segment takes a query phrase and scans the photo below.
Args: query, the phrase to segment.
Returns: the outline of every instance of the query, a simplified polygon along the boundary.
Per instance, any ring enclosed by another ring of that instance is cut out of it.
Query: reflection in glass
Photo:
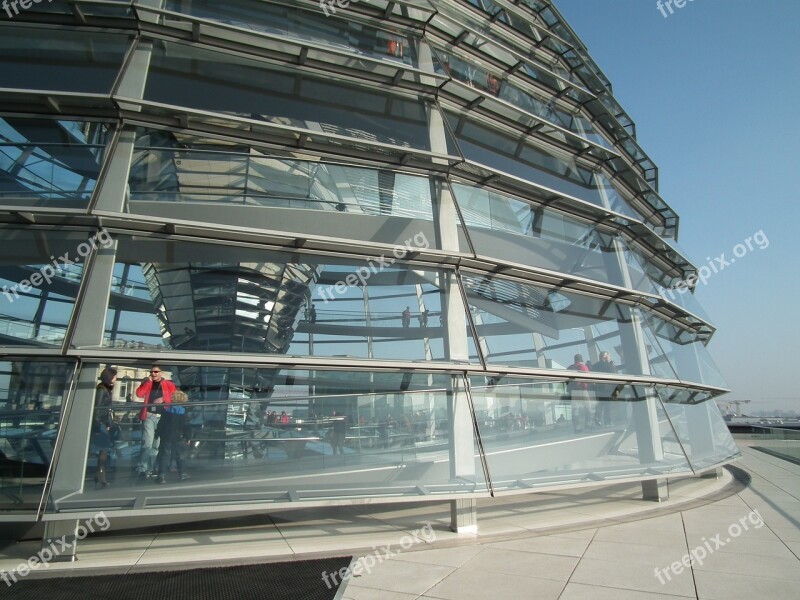
[[[502,45],[495,42],[499,31],[490,21],[471,14],[454,5],[443,3],[437,5],[438,14],[434,17],[433,22],[437,28],[447,31],[452,36],[463,40],[462,44],[470,46],[479,54],[485,54],[506,64],[512,66],[519,62],[519,56],[528,56],[532,55],[530,43],[524,45],[517,37],[503,36]],[[567,82],[584,86],[579,78],[555,59],[544,64],[541,60],[542,55],[537,53],[536,57],[525,63],[523,68],[530,76],[557,91],[562,91],[576,100],[585,99],[586,93],[571,86],[566,87],[555,75]],[[495,11],[501,20],[506,18],[498,6]],[[544,43],[551,43],[552,38],[548,37]],[[515,52],[509,52],[505,46],[511,47]]]
[[[253,146],[200,137],[189,133],[139,129],[130,173],[131,209],[137,211],[146,210],[148,206],[139,203],[154,202],[161,203],[153,210],[164,211],[163,203],[220,204],[225,206],[225,212],[219,215],[242,225],[251,225],[258,214],[245,209],[236,221],[229,215],[239,215],[238,207],[304,209],[369,216],[389,216],[432,221],[431,185],[428,178],[399,173],[386,169],[371,169],[305,160],[270,154]]]
[[[278,125],[398,146],[431,151],[428,113],[436,109],[424,101],[352,84],[329,77],[313,76],[293,68],[281,67],[224,53],[201,49],[173,42],[155,43],[144,96],[146,100],[266,121]],[[269,86],[262,85],[265,80],[269,80]]]
[[[534,93],[506,79],[500,71],[487,68],[461,58],[437,45],[436,50],[441,66],[437,65],[437,70],[469,86],[506,101],[524,111],[610,149],[611,145],[595,131],[591,123],[579,114],[565,111],[558,107],[552,96],[541,93]]]
[[[481,348],[488,363],[519,367],[528,367],[565,370],[573,363],[575,354],[579,353],[586,357],[597,357],[601,351],[609,351],[620,372],[635,375],[641,374],[641,366],[634,357],[626,361],[624,339],[633,335],[632,323],[625,309],[616,303],[577,294],[505,279],[465,273],[462,278]]]
[[[303,10],[299,7],[271,4],[253,0],[232,0],[222,3],[211,0],[169,0],[164,7],[168,10],[181,13],[258,32],[300,41],[314,46],[323,45],[328,47],[356,53],[382,60],[396,60],[411,66],[418,66],[415,45],[416,40],[407,34],[374,27],[356,20],[352,13],[344,14],[334,6],[334,11],[324,12],[317,7],[312,10]]]
[[[73,364],[26,360],[1,360],[0,365],[0,474],[0,511],[38,511],[51,461],[60,420],[61,405],[73,371]]]
[[[120,34],[50,28],[19,27],[6,24],[0,26],[0,54],[3,58],[3,67],[0,71],[0,87],[13,89],[108,94],[122,66],[123,59],[129,46],[129,38]]]
[[[99,174],[108,138],[108,125],[101,123],[70,121],[56,121],[6,117],[0,120],[0,202],[17,206],[21,205],[75,208],[84,208],[91,197]]]
[[[180,495],[180,503],[301,501],[334,498],[448,496],[455,493],[486,492],[486,485],[473,437],[463,440],[475,462],[455,474],[450,463],[454,437],[451,419],[454,402],[467,402],[452,386],[450,375],[418,372],[395,373],[268,369],[161,364],[163,374],[188,396],[183,444],[184,481],[172,464],[164,468],[165,485],[159,485],[156,478],[137,477],[130,473],[139,456],[141,442],[140,401],[126,402],[118,393],[112,408],[121,433],[114,443],[114,471],[108,474],[109,486],[98,489],[87,484],[81,493],[56,499],[57,510],[73,509],[102,498],[105,506],[131,507],[145,497],[148,509],[169,506]],[[145,371],[134,366],[117,365],[118,380],[128,381],[134,390]],[[92,397],[94,389],[78,389],[79,399]],[[92,478],[94,466],[90,460],[85,476],[87,483]],[[88,365],[98,372],[101,365]]]
[[[581,166],[572,158],[565,154],[558,154],[533,143],[521,143],[517,136],[484,126],[466,114],[457,115],[447,112],[448,121],[455,134],[465,158],[491,168],[604,208],[611,208],[629,216],[638,215],[621,197],[602,174]]]
[[[642,309],[644,321],[650,337],[654,341],[653,350],[657,358],[651,359],[651,364],[662,362],[670,364],[680,381],[698,383],[726,389],[727,385],[715,364],[703,341],[697,338],[695,333],[683,329],[660,318]]]
[[[133,13],[130,0],[85,0],[80,3],[80,13],[84,16],[91,16],[133,19]],[[26,14],[42,13],[74,15],[71,5],[67,3],[55,2],[47,2],[43,1],[37,2],[33,1],[25,7],[21,1],[19,4],[19,10],[24,10]],[[14,3],[10,1],[7,3],[10,7]]]
[[[365,261],[241,248],[125,237],[120,240],[106,324],[105,344],[114,347],[146,348],[156,351],[173,349],[203,352],[226,352],[402,360],[443,360],[448,358],[444,293],[443,270],[408,267],[393,261],[386,266],[376,259]]]
[[[506,378],[490,378],[489,382],[473,376],[472,393],[478,427],[487,462],[493,490],[502,491],[557,484],[591,482],[646,475],[691,473],[691,468],[653,388],[609,383],[588,384]],[[652,423],[658,423],[658,431],[651,431]]]
[[[487,363],[518,367],[566,370],[578,353],[594,364],[603,352],[608,352],[619,373],[633,375],[651,374],[658,377],[724,388],[725,383],[696,332],[679,328],[652,313],[615,302],[503,278],[464,273],[462,279],[477,332],[479,345]],[[639,358],[638,328],[646,341],[647,356]]]
[[[562,213],[484,189],[456,183],[453,189],[475,250],[479,254],[501,260],[580,276],[622,286],[623,284],[612,236],[600,232],[595,225],[568,216]]]
[[[83,265],[80,261],[79,252],[88,246],[87,241],[93,234],[86,232],[63,233],[28,230],[4,229],[3,233],[4,249],[0,264],[0,346],[61,347],[77,296],[83,272]],[[65,263],[62,257],[66,257],[71,264]]]

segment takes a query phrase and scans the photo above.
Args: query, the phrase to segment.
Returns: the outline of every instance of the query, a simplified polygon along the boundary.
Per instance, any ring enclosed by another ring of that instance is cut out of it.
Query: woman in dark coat
[[[116,369],[107,366],[100,374],[100,381],[97,386],[96,390],[94,415],[92,425],[91,452],[97,455],[97,470],[94,478],[96,486],[101,485],[105,486],[110,485],[106,478],[109,457],[113,447],[114,437],[118,426],[113,422],[112,403],[112,394],[117,373]]]

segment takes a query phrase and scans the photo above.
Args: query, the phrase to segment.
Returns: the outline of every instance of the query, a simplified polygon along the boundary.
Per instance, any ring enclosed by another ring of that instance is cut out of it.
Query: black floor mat
[[[139,600],[150,598],[166,600],[333,600],[339,586],[338,570],[349,566],[352,556],[241,566],[206,568],[164,572],[134,573],[123,575],[77,576],[36,579],[27,579],[17,576],[17,582],[8,587],[4,581],[0,581],[0,598],[19,600],[41,600],[46,597],[61,600]],[[326,574],[337,573],[336,577],[323,578]]]

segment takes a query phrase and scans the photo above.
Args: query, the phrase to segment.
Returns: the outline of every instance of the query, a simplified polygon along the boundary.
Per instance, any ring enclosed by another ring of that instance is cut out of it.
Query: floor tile
[[[390,560],[373,564],[366,562],[366,571],[360,576],[352,578],[350,583],[356,586],[389,591],[420,595],[439,583],[446,577],[453,572],[455,568],[436,565],[427,565],[396,560]]]
[[[566,582],[572,573],[578,562],[577,557],[542,554],[520,551],[495,548],[484,548],[482,552],[477,555],[462,567],[463,570],[472,570],[484,572],[502,573],[544,579],[551,579]]]
[[[800,583],[800,564],[794,556],[788,557],[781,557],[757,555],[740,553],[728,553],[716,552],[707,556],[702,563],[695,566],[695,571],[710,571],[741,575],[747,575],[789,580]]]
[[[419,596],[416,594],[408,594],[404,593],[378,589],[361,587],[349,583],[344,593],[342,600],[416,600]]]
[[[507,599],[528,598],[533,598],[537,600],[557,600],[564,586],[563,582],[492,572],[488,570],[460,569],[426,592],[425,597],[449,600],[485,600],[489,598]]]
[[[410,552],[404,552],[396,557],[397,560],[427,564],[454,567],[460,567],[470,560],[482,551],[483,547],[476,544],[462,547],[451,547]]]
[[[609,542],[601,540],[595,540],[589,546],[583,558],[620,561],[655,566],[666,566],[677,560],[681,559],[687,552],[687,547],[685,541],[666,543],[667,542],[658,543],[658,540],[651,540],[659,545],[652,545],[621,542]]]
[[[590,543],[590,539],[574,539],[566,537],[550,536],[538,536],[487,544],[488,547],[501,549],[576,557],[581,557]]]
[[[695,597],[694,585],[691,572],[686,570],[678,574],[672,574],[668,577],[662,576],[661,581],[656,575],[656,568],[667,568],[660,565],[643,565],[613,560],[602,560],[583,558],[579,563],[570,581],[571,582],[641,591],[690,597]]]
[[[697,587],[698,598],[702,600],[743,600],[782,599],[796,597],[797,591],[797,584],[791,581],[788,585],[786,580],[761,577],[699,570],[695,572],[695,579]]]
[[[682,597],[678,596],[631,590],[574,583],[569,583],[558,600],[675,600]]]

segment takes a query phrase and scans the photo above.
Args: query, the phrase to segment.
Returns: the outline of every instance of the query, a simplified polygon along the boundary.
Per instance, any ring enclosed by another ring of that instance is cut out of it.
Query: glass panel
[[[738,448],[712,396],[706,392],[663,386],[658,386],[658,393],[662,400],[673,426],[694,469],[699,470],[722,464],[740,456]]]
[[[642,252],[631,246],[624,240],[620,240],[626,260],[629,276],[631,280],[631,285],[633,288],[653,294],[658,294],[660,289],[664,286],[669,287],[677,278],[673,275],[669,274],[652,260],[647,258]]]
[[[647,311],[641,311],[646,326],[654,337],[656,346],[655,351],[662,358],[658,360],[666,361],[681,381],[696,383],[722,388],[726,388],[727,384],[720,373],[703,342],[699,340],[693,332],[682,329],[655,316]]]
[[[641,214],[635,211],[622,196],[605,175],[600,172],[594,172],[593,181],[593,185],[597,188],[602,200],[604,206],[620,214],[640,220],[644,220]]]
[[[507,78],[496,69],[482,66],[475,61],[468,61],[439,46],[435,46],[439,60],[438,71],[483,92],[499,98],[528,113],[574,133],[582,136],[609,149],[613,148],[603,137],[597,134],[589,121],[559,108],[551,95],[529,90]],[[565,139],[562,134],[559,139]]]
[[[37,511],[41,500],[60,422],[61,405],[75,367],[70,363],[60,363],[17,359],[0,361],[0,470],[0,513],[23,511]]]
[[[129,38],[125,35],[92,31],[72,31],[64,29],[36,28],[0,25],[0,53],[3,57],[3,67],[0,71],[0,87],[25,90],[40,90],[108,94],[122,65],[124,56],[129,46]]]
[[[330,76],[324,78],[310,75],[294,68],[280,67],[220,52],[202,50],[181,44],[167,42],[155,44],[144,96],[149,101],[236,115],[250,119],[260,119],[274,124],[409,148],[431,151],[428,113],[437,109],[426,102],[336,80]],[[442,146],[448,143],[446,132],[442,132]],[[262,83],[269,80],[268,90]]]
[[[428,178],[382,169],[371,169],[305,160],[270,154],[252,146],[208,139],[185,133],[150,130],[139,130],[130,175],[130,211],[168,219],[172,218],[248,227],[263,224],[264,228],[300,234],[312,234],[400,245],[422,232],[428,240],[436,240],[433,232],[432,192],[437,194],[438,184]],[[307,210],[326,211],[326,218],[311,218]]]
[[[686,311],[698,317],[704,322],[713,326],[713,322],[704,309],[697,300],[693,293],[685,287],[665,289],[659,286],[656,291],[666,300],[675,304]]]
[[[452,466],[454,432],[450,422],[455,402],[466,404],[466,396],[451,387],[451,375],[416,372],[395,373],[265,369],[219,366],[161,365],[161,406],[154,403],[152,412],[142,404],[150,400],[151,384],[141,388],[150,368],[116,364],[117,381],[110,393],[113,435],[103,445],[93,436],[84,477],[88,483],[96,472],[100,446],[109,448],[106,478],[110,486],[81,485],[72,494],[53,495],[51,506],[57,512],[93,507],[129,509],[144,506],[155,509],[188,504],[288,502],[348,498],[398,497],[448,497],[457,493],[479,493],[487,490],[471,428],[465,440],[472,463],[455,471]],[[96,389],[78,387],[77,402],[91,402]],[[164,479],[145,476],[157,470]],[[152,431],[160,432],[155,442],[150,442]],[[88,365],[89,370],[99,371],[101,365]],[[178,389],[188,396],[183,403]]]
[[[519,137],[484,126],[466,115],[458,115],[448,112],[447,117],[466,159],[572,197],[580,199],[600,207],[607,208],[641,219],[624,201],[604,176],[578,165],[570,154],[547,150],[542,147],[520,141]]]
[[[3,229],[1,234],[4,249],[0,263],[0,346],[60,347],[63,342],[69,320],[78,292],[83,272],[83,266],[80,261],[88,255],[92,245],[103,247],[112,241],[105,231],[92,235],[86,232],[46,232],[30,230]]]
[[[93,192],[102,162],[109,133],[107,124],[89,122],[38,120],[7,117],[0,119],[0,202],[11,205],[41,206],[71,208],[85,208]]]
[[[468,13],[455,6],[440,3],[437,7],[438,13],[432,21],[436,28],[440,29],[459,39],[463,36],[463,44],[470,46],[472,51],[499,60],[509,66],[514,66],[524,57],[528,58],[532,54],[530,43],[524,44],[518,37],[507,35],[490,21]],[[560,92],[570,82],[583,86],[581,81],[554,58],[546,64],[541,60],[542,56],[537,54],[536,58],[524,63],[523,70],[533,78]],[[589,96],[584,92],[568,88],[566,93],[572,98],[587,100]],[[499,34],[502,38],[502,45],[496,42]],[[559,81],[555,74],[562,78],[564,82]],[[442,18],[445,14],[450,18]],[[513,53],[505,48],[511,48]]]
[[[677,374],[673,365],[663,351],[661,345],[656,336],[648,325],[643,325],[643,331],[646,342],[646,348],[648,356],[648,363],[650,367],[650,373],[659,377],[669,379],[679,379]]]
[[[396,360],[448,360],[446,318],[443,313],[450,284],[443,283],[446,271],[401,265],[393,255],[364,261],[203,244],[124,237],[120,238],[104,338],[106,346],[205,352],[242,352],[330,357],[334,356]],[[424,238],[411,239],[410,251]]]
[[[751,447],[774,456],[796,463],[800,462],[800,431],[778,427],[773,428],[762,425],[746,426],[752,433],[747,436],[751,440],[756,440]],[[764,424],[770,422],[769,420],[763,420]]]
[[[35,0],[28,4],[29,8],[22,8],[22,2],[19,2],[19,9],[14,2],[9,0],[8,5],[12,11],[23,11],[27,14],[40,13],[49,13],[74,15],[72,6],[79,4],[80,13],[85,16],[95,16],[125,18],[133,18],[130,0],[102,0],[96,3],[89,0],[82,0],[71,4],[60,2],[55,2],[39,0],[39,3]],[[15,16],[19,13],[10,13]]]
[[[558,484],[607,481],[613,479],[646,475],[690,473],[691,469],[653,388],[605,383],[592,384],[506,378],[492,378],[489,382],[473,376],[472,392],[479,432],[485,452],[493,490],[503,491]],[[659,430],[651,430],[656,422]]]
[[[612,237],[599,232],[595,226],[550,209],[542,208],[500,193],[456,183],[453,189],[476,253],[502,261],[531,266],[588,278],[620,286],[624,285]]]
[[[633,288],[657,295],[674,304],[709,324],[712,322],[706,313],[687,286],[685,281],[667,272],[642,252],[634,247],[630,246],[623,240],[619,240],[625,256]]]
[[[640,360],[635,354],[626,361],[625,348],[635,348],[629,308],[610,301],[499,278],[464,273],[462,278],[470,307],[471,314],[476,326],[479,343],[487,363],[521,367],[566,370],[575,362],[575,355],[580,353],[585,360],[597,359],[602,351],[609,351],[619,373],[642,375]]]
[[[312,10],[304,10],[300,7],[274,5],[255,0],[232,0],[223,4],[212,0],[167,0],[164,9],[259,32],[296,40],[315,46],[322,45],[383,60],[394,60],[419,68],[416,46],[417,40],[407,34],[378,28],[357,21],[352,13],[343,13],[335,5],[326,7],[322,4]]]

